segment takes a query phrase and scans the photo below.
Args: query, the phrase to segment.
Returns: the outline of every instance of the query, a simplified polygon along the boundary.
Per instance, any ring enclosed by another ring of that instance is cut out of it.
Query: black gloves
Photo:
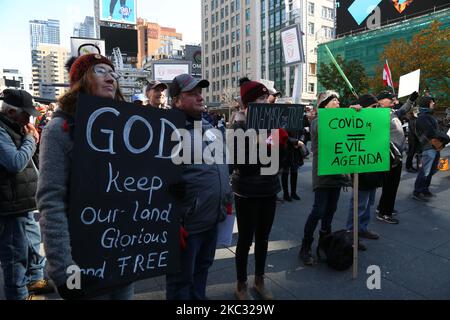
[[[409,99],[411,102],[415,102],[417,99],[419,95],[417,91],[415,91],[410,95]]]

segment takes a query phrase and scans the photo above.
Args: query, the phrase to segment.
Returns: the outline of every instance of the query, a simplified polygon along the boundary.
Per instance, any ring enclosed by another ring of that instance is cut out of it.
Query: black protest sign
[[[179,264],[179,209],[168,189],[169,185],[179,182],[181,178],[181,167],[172,163],[171,156],[177,150],[177,142],[171,142],[172,133],[185,126],[185,115],[177,110],[164,110],[141,107],[126,103],[84,95],[80,95],[77,107],[71,181],[69,224],[73,259],[81,270],[82,288],[88,292],[99,292],[138,280],[177,271]]]
[[[303,129],[303,119],[305,106],[298,104],[262,104],[250,103],[247,115],[247,128],[257,129],[255,130],[264,129],[269,129],[267,130],[282,128],[288,131],[299,131]]]

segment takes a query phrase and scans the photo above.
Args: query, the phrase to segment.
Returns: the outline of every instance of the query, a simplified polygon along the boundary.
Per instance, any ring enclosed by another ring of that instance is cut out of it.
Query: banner
[[[247,128],[257,129],[269,129],[267,130],[282,128],[288,131],[299,131],[303,129],[303,119],[305,107],[304,105],[296,104],[262,104],[250,103],[247,115]]]
[[[83,290],[94,293],[102,289],[126,284],[138,280],[177,271],[179,263],[179,209],[168,189],[171,184],[179,182],[181,178],[181,166],[176,166],[170,158],[176,143],[171,141],[171,134],[185,124],[184,114],[176,110],[161,110],[153,108],[144,108],[126,103],[83,95],[79,96],[76,119],[77,126],[75,131],[69,217],[68,215],[73,259],[81,269]]]
[[[364,109],[358,112],[356,110],[347,108],[338,108],[336,109],[319,109],[318,118],[318,175],[323,175],[388,171],[390,168],[390,111],[388,108]]]
[[[305,63],[305,56],[304,54],[301,33],[300,29],[298,25],[292,25],[281,30],[281,39],[282,43],[285,62],[285,66],[289,66],[298,64]]]

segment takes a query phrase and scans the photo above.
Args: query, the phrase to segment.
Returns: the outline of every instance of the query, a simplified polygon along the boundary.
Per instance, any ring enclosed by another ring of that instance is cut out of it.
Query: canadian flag
[[[392,79],[391,73],[387,60],[386,61],[383,68],[383,82],[385,86],[389,86],[394,89],[394,85]]]

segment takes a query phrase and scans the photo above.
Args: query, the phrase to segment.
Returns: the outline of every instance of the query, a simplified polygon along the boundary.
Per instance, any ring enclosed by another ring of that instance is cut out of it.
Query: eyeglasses
[[[95,65],[93,69],[93,71],[96,75],[104,77],[108,74],[115,80],[117,81],[121,76],[121,75],[112,70],[110,71],[101,66],[97,65]]]

